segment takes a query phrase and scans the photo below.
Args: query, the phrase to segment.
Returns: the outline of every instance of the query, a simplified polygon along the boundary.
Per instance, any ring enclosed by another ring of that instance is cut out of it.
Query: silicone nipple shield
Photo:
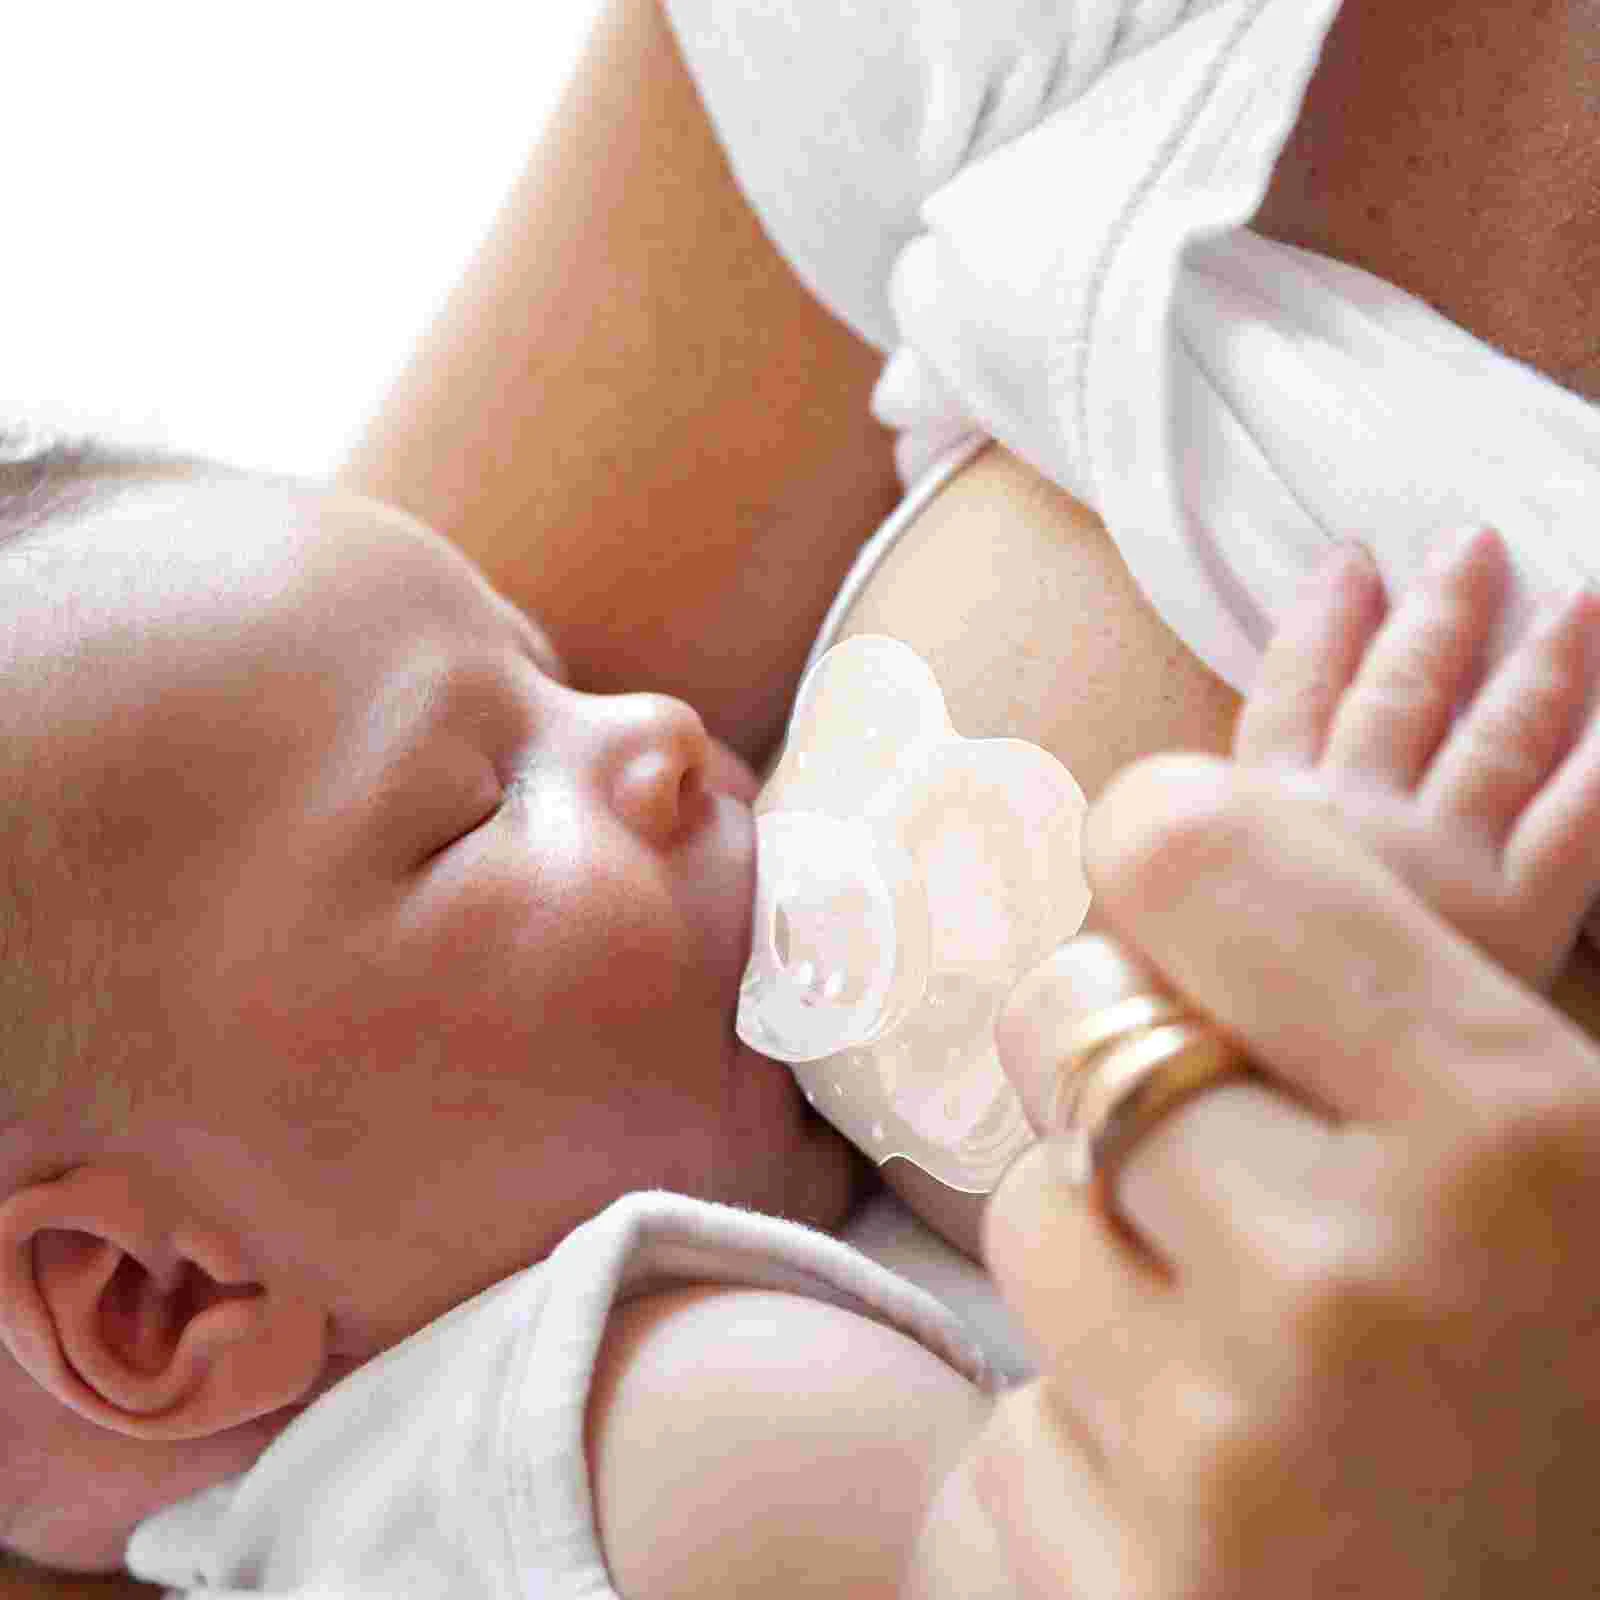
[[[1085,798],[1064,765],[1022,740],[965,740],[952,728],[938,683],[918,654],[891,637],[861,636],[828,650],[802,682],[782,758],[757,801],[757,882],[752,955],[741,990],[737,1032],[753,1049],[791,1064],[810,1102],[875,1161],[902,1155],[952,1188],[987,1193],[1032,1135],[995,1055],[992,1024],[1012,985],[1080,927],[1090,902],[1079,849]]]

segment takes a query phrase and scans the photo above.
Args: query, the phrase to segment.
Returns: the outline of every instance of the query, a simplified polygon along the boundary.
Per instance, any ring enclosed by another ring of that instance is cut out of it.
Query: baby
[[[371,1584],[442,1593],[579,1567],[631,1594],[735,1592],[805,1560],[816,1582],[890,1589],[941,1471],[983,1416],[989,1377],[959,1327],[929,1300],[811,1231],[689,1201],[610,1202],[652,1187],[837,1228],[859,1189],[857,1159],[804,1105],[788,1073],[735,1043],[731,1025],[750,932],[753,780],[681,703],[655,695],[593,697],[568,688],[544,638],[444,540],[377,503],[205,467],[49,454],[2,468],[5,701],[1,778],[6,1056],[0,1244],[5,1543],[33,1559],[91,1570],[121,1564],[171,1585]],[[1314,787],[1418,889],[1530,982],[1549,977],[1599,886],[1597,748],[1582,732],[1597,628],[1593,598],[1575,596],[1478,685],[1476,668],[1506,586],[1504,549],[1487,533],[1457,552],[1383,621],[1382,585],[1359,553],[1342,556],[1274,647],[1239,728],[1239,754]]]
[[[60,452],[0,466],[0,648],[8,690],[0,716],[0,925],[5,1053],[0,1122],[3,1396],[0,1538],[28,1556],[80,1568],[120,1566],[129,1532],[147,1513],[245,1468],[299,1410],[379,1352],[548,1251],[579,1223],[632,1189],[662,1188],[836,1227],[848,1213],[861,1171],[846,1144],[808,1112],[788,1072],[738,1045],[731,1024],[748,943],[754,782],[684,704],[656,695],[597,697],[568,689],[543,637],[444,540],[377,504],[190,466],[98,461]]]

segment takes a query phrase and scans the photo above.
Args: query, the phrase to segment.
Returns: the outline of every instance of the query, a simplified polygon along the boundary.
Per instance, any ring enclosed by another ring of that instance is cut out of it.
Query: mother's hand
[[[995,1275],[1041,1347],[1046,1378],[1007,1397],[946,1492],[984,1508],[1018,1593],[1170,1597],[1587,1593],[1600,1589],[1600,1258],[1600,1054],[1557,1013],[1480,957],[1329,823],[1261,775],[1196,758],[1164,758],[1135,768],[1108,790],[1089,819],[1090,872],[1107,924],[1151,965],[1142,971],[1107,940],[1079,940],[1019,991],[1001,1029],[1002,1052],[1033,1114],[1043,1117],[1064,1027],[1158,978],[1238,1040],[1263,1077],[1207,1089],[1150,1132],[1120,1169],[1114,1199],[1126,1229],[1062,1180],[1058,1141],[1047,1141],[1017,1163],[990,1206],[986,1249]],[[934,1519],[922,1554],[933,1571],[946,1559]]]

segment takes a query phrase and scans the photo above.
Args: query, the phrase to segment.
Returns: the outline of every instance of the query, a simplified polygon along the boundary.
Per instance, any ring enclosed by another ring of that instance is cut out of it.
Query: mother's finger
[[[1182,1362],[1193,1335],[1183,1302],[1189,1279],[1174,1276],[1143,1241],[1135,1241],[1059,1178],[1059,1149],[1046,1142],[1025,1152],[1008,1171],[985,1215],[984,1257],[1006,1299],[1028,1333],[1086,1440],[1093,1441],[1095,1461],[1111,1471],[1135,1430],[1143,1396],[1152,1377]]]
[[[1081,933],[1022,978],[1007,999],[995,1026],[997,1053],[1035,1131],[1043,1135],[1059,1132],[1056,1119],[1062,1065],[1086,1016],[1139,994],[1168,988],[1155,971],[1106,935]]]
[[[1109,1485],[1089,1458],[1073,1419],[1057,1404],[1050,1384],[1041,1380],[1005,1393],[972,1443],[947,1476],[929,1511],[905,1595],[921,1600],[958,1595],[967,1600],[1096,1600],[1102,1596],[1151,1593],[1144,1580],[1149,1534],[1129,1517],[1126,1498]]]
[[[1324,1176],[1337,1159],[1352,1152],[1334,1149],[1342,1136],[1324,1120],[1257,1077],[1208,1087],[1171,1111],[1133,1147],[1114,1174],[1114,1202],[1120,1218],[1167,1259],[1184,1280],[1231,1295],[1254,1271],[1280,1272],[1289,1262],[1313,1260],[1330,1242]]]
[[[1309,1190],[1307,1175],[1325,1160],[1333,1133],[1325,1120],[1257,1078],[1216,1083],[1166,1113],[1122,1161],[1111,1184],[1110,1207],[1174,1273],[1239,1278],[1242,1257],[1279,1256],[1286,1242],[1316,1228],[1319,1212]],[[1108,935],[1088,934],[1071,939],[1016,986],[995,1026],[999,1057],[1037,1129],[1044,1137],[1062,1132],[1059,1106],[1071,1093],[1067,1065],[1096,1017],[1116,1018],[1135,997],[1171,996],[1165,981]]]
[[[1352,837],[1269,775],[1200,756],[1167,756],[1139,763],[1116,778],[1091,809],[1085,828],[1087,866],[1102,918],[1160,970],[1173,988],[1242,1043],[1255,1066],[1336,1116],[1365,1120],[1473,1118],[1485,1103],[1563,1093],[1600,1082],[1600,1057],[1553,1009],[1523,989],[1430,912]]]

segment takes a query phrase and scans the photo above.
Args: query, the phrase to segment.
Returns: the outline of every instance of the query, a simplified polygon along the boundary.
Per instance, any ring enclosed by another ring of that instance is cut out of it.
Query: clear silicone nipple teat
[[[792,1066],[810,1102],[875,1161],[901,1155],[954,1189],[986,1193],[1033,1136],[994,1053],[993,1022],[1012,985],[1080,927],[1090,902],[1079,849],[1085,798],[1068,771],[1048,753],[1021,740],[965,740],[954,729],[931,669],[908,646],[884,636],[861,636],[827,651],[801,684],[782,757],[757,802],[757,883],[752,953],[741,991],[737,1030],[745,1043]]]

